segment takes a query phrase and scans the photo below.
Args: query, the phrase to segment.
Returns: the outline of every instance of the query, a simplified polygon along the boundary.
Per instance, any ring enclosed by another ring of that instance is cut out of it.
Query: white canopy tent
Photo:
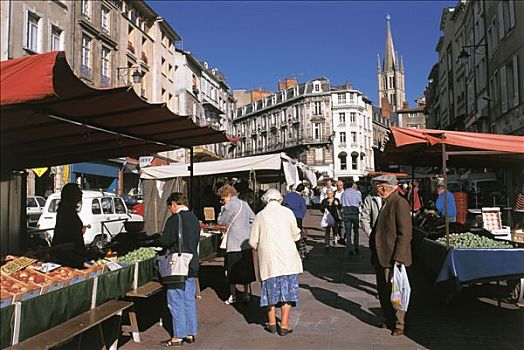
[[[308,180],[313,188],[317,186],[316,173],[306,165],[291,158],[284,153],[278,153],[264,155],[215,161],[193,163],[193,177],[203,176],[224,175],[228,174],[233,177],[247,177],[254,183],[269,183],[286,183],[287,188],[298,185],[302,179]],[[144,196],[144,203],[149,203],[144,207],[145,230],[150,234],[159,232],[164,225],[169,213],[167,209],[159,210],[169,195],[172,191],[183,191],[187,184],[182,178],[190,178],[190,164],[173,164],[162,166],[148,167],[141,169],[140,177],[142,181]],[[201,193],[202,197],[208,193]]]
[[[315,172],[306,165],[291,158],[284,153],[264,155],[224,160],[194,163],[193,176],[215,175],[233,173],[268,171],[276,173],[283,169],[287,186],[298,184],[300,181],[298,168],[300,169],[305,179],[311,182],[312,188],[317,186]],[[157,180],[168,179],[178,177],[186,177],[190,176],[189,164],[172,164],[163,166],[149,167],[141,169],[141,179],[148,180]]]

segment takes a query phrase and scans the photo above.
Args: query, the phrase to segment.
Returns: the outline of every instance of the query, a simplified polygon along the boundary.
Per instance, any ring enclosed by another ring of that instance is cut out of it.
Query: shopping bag
[[[181,253],[175,252],[175,253],[159,256],[157,259],[159,271],[161,277],[162,283],[167,284],[177,283],[184,282],[187,278],[189,270],[189,265],[194,255],[190,253]]]
[[[223,233],[220,246],[220,249],[226,249],[227,247],[227,243],[228,233],[227,231]]]
[[[393,269],[394,269],[393,276],[391,280],[392,285],[391,300],[394,309],[399,309],[405,311],[407,311],[409,303],[410,295],[411,290],[407,273],[404,264],[399,265],[401,266],[394,266]]]
[[[326,210],[321,220],[320,226],[323,228],[330,226],[333,226],[335,223],[335,221],[333,217],[329,211],[327,210]]]
[[[174,284],[176,283],[185,282],[188,276],[189,268],[190,263],[193,257],[193,253],[183,253],[182,250],[183,236],[182,232],[183,228],[182,217],[180,213],[178,213],[178,251],[173,253],[168,252],[168,254],[162,255],[157,258],[158,270],[163,284]]]

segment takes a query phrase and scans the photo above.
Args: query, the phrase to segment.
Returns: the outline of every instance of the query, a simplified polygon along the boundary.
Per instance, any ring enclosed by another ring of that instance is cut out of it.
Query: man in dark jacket
[[[284,198],[283,205],[291,209],[292,210],[297,222],[297,226],[300,228],[302,233],[304,232],[303,223],[303,219],[305,216],[307,209],[305,200],[302,195],[305,187],[303,184],[298,184],[294,192],[289,192]],[[307,255],[306,242],[306,238],[304,234],[302,234],[302,238],[297,242],[297,246],[300,255],[302,259],[305,259]]]
[[[394,327],[392,335],[398,336],[404,334],[404,323],[405,311],[398,309],[394,309],[390,300],[391,292],[391,280],[394,268],[403,264],[407,267],[411,265],[411,245],[412,229],[409,203],[397,193],[397,178],[392,175],[382,175],[372,179],[377,183],[377,193],[381,197],[383,204],[375,226],[372,231],[370,238],[370,247],[372,251],[372,263],[375,268],[378,292],[381,306],[386,322],[380,327]]]

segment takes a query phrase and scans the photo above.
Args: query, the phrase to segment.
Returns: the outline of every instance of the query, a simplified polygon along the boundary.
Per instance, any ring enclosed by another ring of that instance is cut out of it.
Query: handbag
[[[241,200],[240,203],[241,205],[239,210],[233,219],[228,226],[224,234],[223,234],[220,246],[221,249],[225,249],[227,248],[227,244],[228,234],[230,228],[241,212],[242,210],[243,203]]]
[[[320,226],[323,228],[325,228],[329,226],[334,226],[335,224],[335,220],[330,212],[326,209],[323,216],[321,220]]]
[[[399,266],[393,266],[394,271],[393,273],[393,277],[391,281],[392,285],[391,300],[394,310],[399,309],[405,311],[407,311],[409,304],[410,294],[411,290],[407,273],[405,266],[403,264]]]
[[[178,234],[178,252],[168,254],[159,256],[157,260],[161,280],[163,284],[172,284],[185,282],[188,276],[189,269],[189,265],[194,255],[190,253],[182,253],[182,217],[179,212]]]

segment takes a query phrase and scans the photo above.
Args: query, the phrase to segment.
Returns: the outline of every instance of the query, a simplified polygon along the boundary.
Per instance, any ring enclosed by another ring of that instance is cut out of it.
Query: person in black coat
[[[67,183],[62,189],[60,202],[57,212],[56,221],[52,243],[53,253],[61,264],[77,268],[83,268],[83,264],[87,254],[83,237],[85,229],[81,220],[78,215],[77,210],[78,205],[82,200],[82,192],[78,185],[74,183]]]
[[[173,215],[167,220],[162,235],[159,240],[161,245],[166,248],[169,248],[171,253],[178,251],[179,229],[179,221],[182,220],[182,252],[194,254],[189,266],[188,277],[186,281],[180,283],[167,285],[167,303],[173,319],[173,334],[171,339],[162,342],[162,346],[180,346],[184,342],[191,343],[195,341],[198,326],[197,321],[196,298],[197,279],[199,267],[198,245],[200,237],[200,227],[199,222],[194,213],[187,208],[187,200],[186,196],[178,192],[171,194],[167,200],[167,206]]]
[[[340,218],[338,214],[339,210],[341,209],[341,205],[340,200],[334,197],[334,191],[331,189],[327,189],[327,197],[321,203],[321,212],[324,213],[327,211],[330,213],[335,221],[334,225],[328,225],[325,229],[325,249],[328,250],[330,243],[330,239],[331,229],[333,232],[333,237],[337,237],[335,236],[338,235],[338,229],[340,222]]]

